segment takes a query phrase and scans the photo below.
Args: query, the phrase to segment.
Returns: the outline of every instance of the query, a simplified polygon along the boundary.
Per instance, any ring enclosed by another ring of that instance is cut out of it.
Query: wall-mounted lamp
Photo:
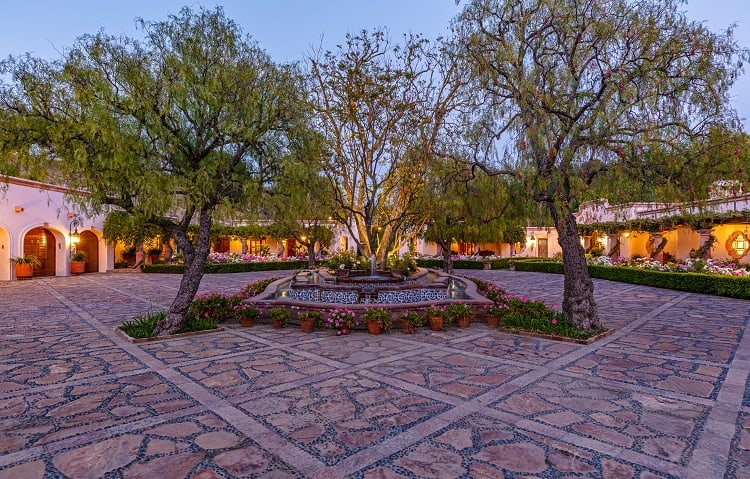
[[[77,228],[82,227],[83,223],[81,216],[75,216],[70,223],[69,228],[69,234],[71,245],[71,254],[73,254],[75,246],[80,240],[80,234]]]
[[[533,233],[532,233],[529,238],[529,242],[532,244],[534,244],[536,240],[536,239]]]
[[[622,235],[626,238],[630,237],[630,232],[626,232]]]
[[[23,210],[25,209],[21,206],[15,206],[14,209],[15,212],[18,213],[25,211]]]
[[[750,248],[750,239],[744,233],[739,233],[735,238],[732,243],[732,247],[733,247],[737,255],[741,257],[745,255],[745,254]]]

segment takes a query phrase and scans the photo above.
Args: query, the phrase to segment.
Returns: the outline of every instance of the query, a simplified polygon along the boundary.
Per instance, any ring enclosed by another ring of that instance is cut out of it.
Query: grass
[[[154,337],[154,330],[158,322],[166,316],[165,310],[138,316],[129,321],[122,323],[122,330],[131,337],[137,339]],[[201,318],[193,314],[188,314],[182,328],[176,333],[182,333],[209,330],[217,328],[217,322],[206,318]]]

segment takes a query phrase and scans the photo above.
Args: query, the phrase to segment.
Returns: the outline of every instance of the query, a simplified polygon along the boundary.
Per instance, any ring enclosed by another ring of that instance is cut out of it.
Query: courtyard
[[[229,477],[298,478],[482,478],[515,477],[689,478],[750,477],[750,339],[745,333],[750,315],[750,302],[595,280],[595,293],[603,323],[616,331],[593,345],[578,345],[502,333],[475,322],[467,329],[372,336],[363,331],[341,338],[326,330],[305,334],[292,325],[278,331],[263,323],[249,328],[226,324],[221,332],[135,345],[114,332],[124,319],[170,305],[182,276],[117,272],[0,283],[0,478],[225,478]],[[513,292],[557,305],[562,301],[563,276],[509,271],[465,271]],[[201,291],[234,293],[243,285],[281,272],[204,275]]]

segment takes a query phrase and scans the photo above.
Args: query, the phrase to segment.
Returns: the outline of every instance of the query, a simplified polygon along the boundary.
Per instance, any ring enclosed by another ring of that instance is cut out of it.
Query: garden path
[[[750,316],[750,302],[595,280],[597,299],[603,321],[617,332],[591,345],[576,345],[501,333],[476,322],[469,329],[374,336],[361,332],[337,338],[329,330],[306,334],[293,327],[276,331],[264,323],[247,329],[232,324],[223,332],[142,344],[128,342],[113,331],[123,319],[168,305],[179,284],[180,276],[110,273],[0,283],[0,478],[218,478],[227,477],[374,478],[541,477],[682,478],[750,477],[750,335],[745,334]],[[464,271],[519,294],[560,305],[562,293],[562,276],[508,271]],[[280,272],[205,275],[200,290],[233,293],[245,284]]]

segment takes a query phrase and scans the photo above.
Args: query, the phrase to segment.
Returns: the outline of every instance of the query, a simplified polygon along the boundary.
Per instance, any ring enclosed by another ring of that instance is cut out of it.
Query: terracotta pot
[[[33,277],[33,265],[26,263],[15,263],[15,273],[17,279],[28,279]]]
[[[414,334],[416,330],[416,328],[413,323],[406,322],[402,322],[401,329],[402,329],[402,333],[407,334]]]
[[[348,328],[343,327],[337,330],[337,335],[349,335],[351,332],[352,331]]]
[[[245,327],[249,327],[253,325],[254,319],[253,317],[239,316],[239,324]]]
[[[457,318],[457,326],[460,328],[468,328],[470,323],[471,317],[467,315],[465,316],[461,316]]]
[[[71,274],[81,274],[85,272],[85,261],[71,261],[70,266],[71,264]]]
[[[498,327],[499,327],[500,318],[496,316],[491,315],[487,315],[487,320],[488,326],[497,328]]]
[[[377,335],[382,333],[383,327],[382,323],[378,321],[367,321],[367,325],[369,334]]]
[[[314,319],[301,319],[300,322],[302,331],[306,333],[310,333],[314,331],[315,327],[316,320]]]
[[[282,319],[278,318],[272,318],[272,324],[273,328],[278,328],[276,329],[283,328],[284,326],[284,322]]]
[[[433,331],[442,331],[444,324],[444,318],[440,316],[434,316],[429,318],[430,329]]]

